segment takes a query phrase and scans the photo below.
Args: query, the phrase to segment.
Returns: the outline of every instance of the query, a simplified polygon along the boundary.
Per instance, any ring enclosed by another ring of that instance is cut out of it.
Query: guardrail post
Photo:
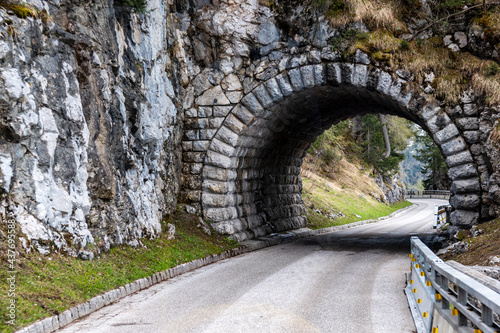
[[[483,304],[482,305],[482,315],[481,313],[482,319],[486,325],[491,326],[493,325],[493,313],[492,309],[489,308]]]
[[[436,229],[439,224],[440,220],[439,222],[439,205],[436,205],[435,207],[435,211],[434,216],[435,216],[434,220],[433,229]]]
[[[441,276],[440,286],[446,291],[449,289],[449,281],[445,276]],[[442,298],[441,303],[442,301],[442,305],[441,308],[444,309],[449,309],[450,307],[449,302],[446,298]]]
[[[467,293],[463,288],[459,287],[457,287],[458,289],[458,302],[463,305],[466,306],[467,306]],[[460,313],[459,314],[459,326],[467,326],[468,323],[467,318],[464,314]]]
[[[447,265],[440,259],[414,235],[411,239],[412,264],[411,281],[406,291],[409,298],[413,297],[412,302],[416,303],[412,309],[412,313],[418,326],[419,332],[434,332],[438,330],[445,332],[469,333],[476,332],[493,333],[500,332],[498,323],[494,319],[500,312],[500,295],[466,275]],[[469,304],[469,299],[473,300]]]

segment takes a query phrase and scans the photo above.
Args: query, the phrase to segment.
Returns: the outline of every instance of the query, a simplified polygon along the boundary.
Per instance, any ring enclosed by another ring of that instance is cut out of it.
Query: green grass
[[[346,224],[358,221],[365,220],[374,219],[388,215],[400,209],[412,205],[407,201],[399,202],[393,205],[389,205],[379,202],[372,197],[365,195],[361,196],[353,191],[347,190],[334,190],[326,186],[312,186],[309,179],[303,177],[303,197],[306,207],[308,215],[308,227],[312,229],[317,229]],[[337,218],[333,220],[323,215],[330,212],[335,213],[341,212],[346,216]],[[324,214],[320,214],[314,211],[319,210]],[[359,218],[355,215],[362,216]]]
[[[58,314],[71,307],[88,300],[93,297],[133,281],[184,263],[213,254],[217,254],[229,249],[237,247],[237,243],[219,235],[211,236],[206,235],[196,226],[198,218],[178,211],[171,221],[176,227],[175,240],[168,240],[165,235],[153,240],[142,240],[144,247],[138,248],[132,248],[128,246],[118,246],[94,260],[86,261],[58,254],[54,254],[45,256],[38,253],[34,253],[21,255],[17,258],[18,270],[16,282],[17,319],[14,327],[7,325],[6,309],[9,300],[7,293],[7,263],[4,256],[1,264],[0,281],[0,287],[3,291],[0,295],[0,332],[12,332],[46,317]]]

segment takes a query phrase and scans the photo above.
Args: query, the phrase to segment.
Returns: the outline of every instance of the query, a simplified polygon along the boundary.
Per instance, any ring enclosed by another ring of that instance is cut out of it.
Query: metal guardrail
[[[500,313],[500,294],[494,291],[445,263],[439,258],[417,237],[411,237],[411,271],[406,291],[412,309],[418,332],[433,333],[453,332],[464,333],[489,333],[500,332],[500,325],[497,321]]]
[[[422,191],[408,190],[406,193],[406,197],[411,199],[412,198],[425,198],[442,199],[449,200],[451,196],[451,192],[449,191],[437,190],[426,190]]]
[[[444,225],[449,222],[450,214],[452,210],[452,206],[450,205],[436,205],[435,208],[435,215],[433,227],[435,229]]]

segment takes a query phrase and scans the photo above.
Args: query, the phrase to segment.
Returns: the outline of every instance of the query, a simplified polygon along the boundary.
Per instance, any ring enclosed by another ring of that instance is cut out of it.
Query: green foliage
[[[331,127],[317,138],[317,139],[311,146],[308,151],[311,155],[315,156],[315,164],[319,158],[319,164],[324,172],[334,172],[336,165],[343,157],[343,151],[347,149],[348,143],[346,139],[349,123],[345,121]]]
[[[380,173],[385,176],[391,176],[398,172],[400,162],[404,159],[404,155],[396,151],[403,150],[406,146],[409,138],[412,134],[407,121],[391,119],[393,117],[388,117],[388,124],[389,140],[393,148],[388,158],[383,157],[386,150],[386,146],[383,138],[382,125],[377,116],[373,115],[366,115],[362,117],[362,140],[360,144],[363,150],[362,157]]]
[[[359,40],[366,40],[369,36],[367,33],[352,29],[348,29],[340,32],[339,36],[332,38],[332,50],[339,50],[347,48],[351,45],[355,43]]]
[[[423,183],[425,189],[430,190],[448,190],[450,185],[450,181],[447,175],[447,167],[446,162],[441,153],[441,152],[432,139],[425,133],[420,133],[417,137],[417,142],[421,144],[421,148],[417,149],[416,153],[414,156],[417,160],[423,163],[421,171],[424,176]]]
[[[402,51],[406,51],[410,49],[410,45],[408,41],[404,40],[401,40],[400,43],[399,49]]]
[[[406,149],[410,140],[415,137],[414,129],[413,128],[414,124],[410,121],[406,119],[398,117],[392,116],[386,116],[388,131],[392,149],[398,151],[402,151]]]
[[[42,255],[36,252],[24,253],[19,244],[18,271],[16,282],[17,291],[16,306],[18,317],[15,328],[5,325],[7,320],[6,311],[0,312],[0,332],[14,332],[22,327],[49,316],[61,313],[67,309],[105,292],[141,278],[148,277],[156,273],[189,261],[219,253],[239,246],[236,242],[220,235],[206,235],[197,227],[198,217],[187,214],[179,210],[168,221],[176,226],[175,240],[168,240],[164,234],[153,240],[141,239],[143,247],[135,248],[123,245],[112,248],[108,253],[102,254],[94,260],[86,261],[58,254]],[[3,257],[0,263],[0,289],[8,291],[7,270],[5,257],[6,242],[0,239],[0,253]],[[9,299],[6,292],[0,294],[0,308],[6,309]]]
[[[341,12],[347,8],[345,2],[341,0],[314,0],[313,2],[313,6],[320,10],[325,11],[327,16],[328,17],[329,17],[340,14]]]
[[[385,142],[383,137],[382,126],[377,116],[373,115],[367,115],[362,117],[362,127],[356,142],[351,135],[353,124],[351,120],[341,122],[333,126],[322,134],[317,139],[311,146],[308,153],[314,156],[314,163],[317,163],[317,158],[321,161],[320,165],[324,171],[334,172],[336,163],[341,160],[345,153],[361,156],[366,163],[374,167],[377,172],[385,176],[390,176],[395,174],[399,169],[399,163],[406,157],[401,152],[407,147],[409,139],[415,136],[411,128],[411,122],[405,119],[397,117],[386,116],[387,127],[392,149],[389,157],[385,159],[384,154],[386,150]]]
[[[30,17],[37,19],[40,18],[45,22],[50,18],[46,10],[40,11],[31,5],[23,3],[21,4],[15,4],[8,2],[0,1],[0,7],[5,8],[5,9],[13,12],[17,17],[25,19],[25,18]]]
[[[399,209],[412,205],[406,201],[396,203],[392,206],[378,201],[374,198],[369,196],[363,200],[361,205],[359,194],[351,190],[343,190],[339,192],[335,192],[331,191],[318,180],[313,181],[307,178],[303,178],[304,187],[303,194],[304,202],[307,208],[308,227],[312,229],[317,229],[346,224],[362,220],[375,219],[388,215]],[[342,212],[345,216],[332,219],[327,216],[332,213],[335,214]]]
[[[463,8],[465,4],[469,6],[474,4],[476,2],[473,0],[446,0],[444,1],[439,2],[438,7],[445,10],[450,11],[457,11]]]
[[[131,7],[133,10],[134,11],[138,13],[145,13],[147,8],[147,0],[118,0],[126,6]]]
[[[500,67],[495,63],[492,64],[485,67],[485,76],[488,77],[492,77],[500,73]]]

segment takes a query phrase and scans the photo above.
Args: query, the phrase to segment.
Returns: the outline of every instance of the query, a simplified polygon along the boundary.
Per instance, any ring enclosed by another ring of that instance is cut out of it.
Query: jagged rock
[[[197,226],[203,230],[203,232],[207,234],[207,235],[211,235],[212,234],[209,226],[200,216],[199,218],[199,222],[200,222]]]
[[[176,229],[174,225],[170,223],[167,224],[168,230],[167,240],[171,240],[175,239],[175,233]]]
[[[500,266],[500,256],[492,256],[488,258],[488,264],[494,266]],[[498,280],[498,277],[497,278]]]
[[[453,256],[467,252],[467,251],[469,247],[469,243],[465,241],[464,241],[453,244],[452,247],[448,250],[451,251],[451,255]]]
[[[467,46],[467,36],[464,32],[460,31],[458,31],[454,33],[454,39],[460,48],[465,48],[463,47]]]

